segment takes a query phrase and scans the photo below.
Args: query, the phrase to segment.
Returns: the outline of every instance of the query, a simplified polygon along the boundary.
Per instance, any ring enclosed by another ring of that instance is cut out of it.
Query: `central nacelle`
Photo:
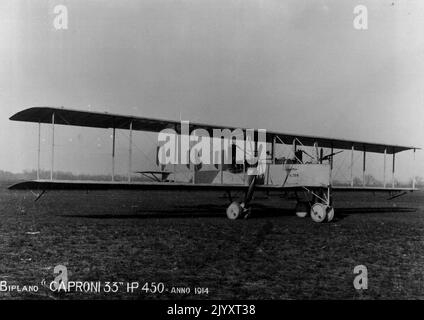
[[[269,184],[288,187],[298,186],[311,187],[328,187],[330,184],[330,164],[269,164]]]

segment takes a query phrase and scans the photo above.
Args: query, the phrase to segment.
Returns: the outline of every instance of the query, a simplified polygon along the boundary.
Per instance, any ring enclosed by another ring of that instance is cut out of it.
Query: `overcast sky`
[[[424,1],[312,0],[223,0],[57,1],[1,0],[0,8],[0,169],[18,172],[36,167],[37,129],[36,125],[8,121],[11,115],[27,106],[42,105],[58,106],[169,119],[178,119],[233,126],[262,128],[278,131],[424,147]],[[98,172],[109,168],[110,133],[100,130],[77,130],[60,128],[57,138],[58,149],[56,163],[59,170]],[[59,3],[68,6],[69,22],[68,30],[56,30],[53,25],[54,15],[53,8]],[[368,7],[368,30],[357,30],[353,28],[354,7],[360,4]],[[42,133],[43,167],[48,168],[49,130],[45,125]],[[140,153],[152,149],[155,142],[153,136],[137,142]],[[420,151],[417,155],[416,169],[424,171],[424,157]],[[122,149],[125,154],[125,133],[119,133]],[[406,174],[413,168],[408,166],[399,174]],[[145,161],[141,155],[134,161]]]

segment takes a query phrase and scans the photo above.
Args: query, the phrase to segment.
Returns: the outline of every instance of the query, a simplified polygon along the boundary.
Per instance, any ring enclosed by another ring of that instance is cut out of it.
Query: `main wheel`
[[[309,206],[310,205],[306,202],[297,202],[295,210],[296,210],[296,213],[297,217],[304,218],[306,217],[310,209]]]
[[[242,213],[242,209],[241,205],[237,202],[232,202],[227,208],[226,213],[228,218],[232,220],[234,220],[240,218]]]
[[[316,202],[311,208],[311,212],[310,210],[312,220],[315,222],[320,223],[324,221],[326,219],[327,215],[327,206],[324,204]]]
[[[333,220],[334,216],[334,208],[332,206],[328,206],[327,209],[327,221],[330,222]]]

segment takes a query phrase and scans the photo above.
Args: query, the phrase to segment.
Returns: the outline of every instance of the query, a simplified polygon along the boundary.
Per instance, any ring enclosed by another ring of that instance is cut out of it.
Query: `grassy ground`
[[[34,204],[34,195],[29,192],[10,192],[3,186],[0,191],[0,279],[12,284],[25,285],[40,284],[43,278],[48,283],[54,279],[53,267],[59,264],[67,265],[70,281],[115,281],[164,282],[167,287],[178,286],[191,287],[192,292],[188,295],[165,292],[161,294],[127,293],[123,290],[114,294],[54,293],[41,286],[38,293],[0,292],[1,298],[130,298],[271,299],[399,299],[424,298],[424,193],[416,193],[399,198],[394,201],[385,201],[384,197],[359,194],[349,195],[345,194],[335,198],[336,218],[333,224],[314,224],[310,218],[302,219],[296,217],[293,212],[294,202],[276,198],[254,200],[255,209],[250,219],[232,222],[225,218],[226,200],[220,194],[155,192],[151,193],[99,192],[50,192]],[[353,288],[354,267],[361,264],[368,267],[368,290],[359,292]],[[193,287],[208,287],[209,295],[193,294]]]

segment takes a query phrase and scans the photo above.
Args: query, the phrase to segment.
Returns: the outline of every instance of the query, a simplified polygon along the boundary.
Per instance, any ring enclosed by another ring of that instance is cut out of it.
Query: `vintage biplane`
[[[290,196],[297,200],[296,213],[301,218],[309,214],[315,222],[331,221],[335,217],[332,198],[334,192],[384,192],[393,198],[416,190],[414,177],[410,187],[400,187],[395,185],[395,157],[397,153],[412,149],[415,158],[416,147],[384,144],[291,134],[276,132],[266,132],[267,158],[266,170],[259,174],[248,173],[251,168],[246,163],[215,166],[212,170],[203,169],[197,165],[189,165],[191,178],[180,180],[176,169],[166,170],[161,166],[155,171],[132,171],[132,135],[134,130],[140,131],[159,132],[170,127],[181,136],[181,122],[157,119],[51,107],[31,107],[14,114],[9,120],[38,123],[38,156],[37,179],[16,183],[8,188],[15,190],[38,190],[40,196],[47,190],[127,190],[222,191],[227,194],[230,203],[226,211],[228,219],[236,219],[249,216],[252,201],[255,192],[264,192],[281,196]],[[112,172],[110,181],[93,181],[59,180],[54,179],[54,135],[55,125],[78,126],[112,130],[113,143],[111,152]],[[130,139],[128,149],[129,156],[128,171],[128,179],[124,181],[115,181],[115,130],[128,130]],[[50,179],[40,179],[40,132],[41,124],[48,124],[52,126],[52,149]],[[367,153],[384,154],[384,183],[380,186],[369,186],[365,185],[366,161]],[[343,185],[333,185],[333,173],[334,157],[343,151],[351,152],[350,183]],[[363,184],[359,186],[354,184],[353,164],[355,151],[363,154],[362,162]],[[201,128],[211,133],[213,129],[224,129],[235,130],[236,128],[196,123],[189,123],[190,131]],[[276,149],[279,144],[289,146],[291,153],[290,157],[277,158]],[[392,155],[391,180],[386,181],[386,155]],[[149,181],[132,181],[131,176],[136,172],[152,179]],[[241,201],[233,201],[234,192],[241,194]],[[225,179],[229,176],[236,176],[241,179]],[[313,150],[307,152],[307,147]]]

